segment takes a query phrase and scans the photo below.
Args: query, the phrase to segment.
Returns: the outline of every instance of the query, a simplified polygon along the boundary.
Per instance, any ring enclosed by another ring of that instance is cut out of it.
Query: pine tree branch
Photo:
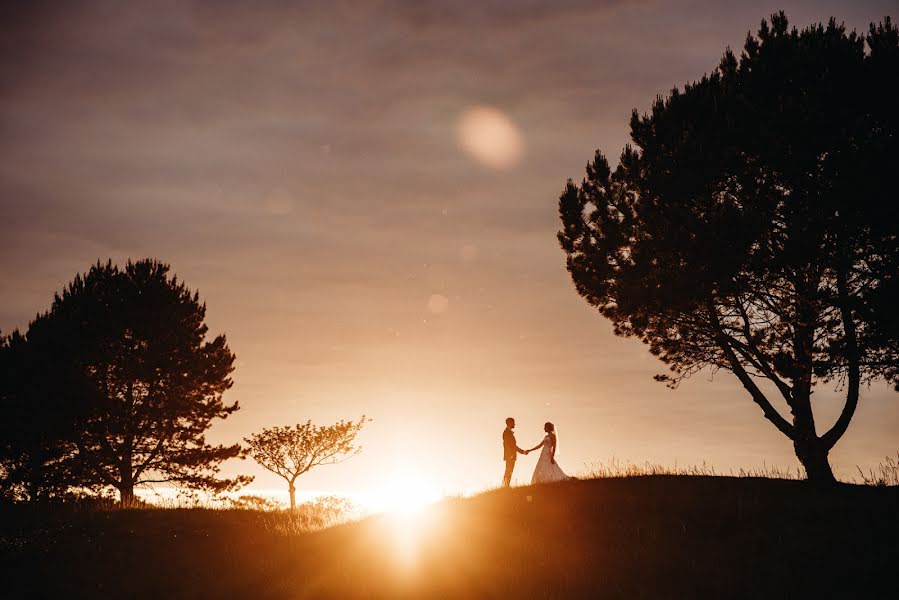
[[[845,403],[840,415],[832,427],[820,438],[826,449],[831,449],[844,434],[857,408],[859,398],[860,372],[856,329],[849,304],[849,296],[846,287],[846,277],[844,271],[838,271],[837,277],[840,311],[844,332],[844,337],[846,344],[846,357],[848,364],[848,383]]]
[[[773,407],[764,394],[752,380],[743,367],[727,340],[727,336],[722,330],[719,318],[714,303],[709,301],[707,305],[710,323],[718,335],[718,344],[725,356],[730,366],[731,371],[736,375],[745,388],[750,394],[754,402],[760,406],[766,419],[772,422],[774,426],[790,439],[795,439],[795,428],[781,416],[779,412]]]

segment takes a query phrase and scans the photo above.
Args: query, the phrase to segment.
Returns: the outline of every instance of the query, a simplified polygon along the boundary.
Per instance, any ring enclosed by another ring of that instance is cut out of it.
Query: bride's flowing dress
[[[532,479],[532,484],[548,483],[567,480],[572,478],[565,474],[556,461],[554,464],[551,460],[552,456],[552,442],[548,434],[544,439],[540,456],[537,463]]]

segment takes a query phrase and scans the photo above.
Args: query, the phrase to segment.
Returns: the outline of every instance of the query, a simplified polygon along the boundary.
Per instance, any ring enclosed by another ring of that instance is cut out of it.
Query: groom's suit
[[[517,453],[520,451],[517,445],[514,432],[507,426],[502,435],[503,440],[504,460],[506,464],[503,482],[503,487],[509,487],[511,479],[517,457]]]

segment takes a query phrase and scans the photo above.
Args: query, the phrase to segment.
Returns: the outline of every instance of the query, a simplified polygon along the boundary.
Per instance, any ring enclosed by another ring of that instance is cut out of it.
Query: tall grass
[[[240,512],[249,514],[256,518],[258,525],[263,531],[282,536],[294,536],[324,529],[362,518],[365,514],[361,507],[343,496],[323,496],[311,501],[300,503],[292,510],[276,500],[256,495],[247,494],[234,497],[221,497],[204,500],[192,499],[186,503],[181,499],[166,499],[150,508],[202,510],[224,513],[231,512]]]
[[[862,483],[866,485],[879,487],[894,486],[899,486],[899,453],[897,453],[897,458],[887,456],[884,463],[879,464],[877,470],[869,469],[867,474],[859,467],[857,467]]]
[[[649,462],[635,463],[620,460],[614,457],[606,461],[595,461],[587,464],[586,468],[580,476],[587,479],[618,478],[665,475],[688,476],[725,476],[796,480],[803,479],[802,473],[797,469],[777,467],[764,464],[761,468],[732,470],[725,472],[720,472],[705,462],[699,465],[680,465],[676,463],[672,466]]]
[[[266,530],[274,534],[284,536],[295,536],[323,529],[348,522],[360,518],[363,514],[361,508],[347,499],[339,496],[325,496],[310,502],[298,504],[295,510],[286,509],[266,510],[258,512],[260,522]]]

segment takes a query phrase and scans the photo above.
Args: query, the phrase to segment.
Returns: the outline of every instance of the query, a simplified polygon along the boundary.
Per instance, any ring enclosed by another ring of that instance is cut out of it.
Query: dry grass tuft
[[[867,474],[859,467],[857,467],[862,482],[866,485],[878,487],[899,486],[899,453],[897,453],[897,458],[887,456],[884,463],[880,463],[876,471],[870,468]]]
[[[262,511],[258,512],[260,521],[265,530],[278,536],[296,536],[346,523],[361,516],[361,509],[346,498],[337,496],[325,496],[310,502],[299,504],[295,510],[285,509]]]
[[[638,464],[613,458],[608,461],[596,461],[588,464],[581,478],[588,479],[623,478],[665,475],[688,476],[725,476],[747,478],[762,478],[784,480],[803,480],[802,472],[792,469],[765,465],[757,469],[740,469],[736,471],[719,472],[712,466],[704,462],[700,465],[681,466],[676,463],[672,466],[648,462]]]

